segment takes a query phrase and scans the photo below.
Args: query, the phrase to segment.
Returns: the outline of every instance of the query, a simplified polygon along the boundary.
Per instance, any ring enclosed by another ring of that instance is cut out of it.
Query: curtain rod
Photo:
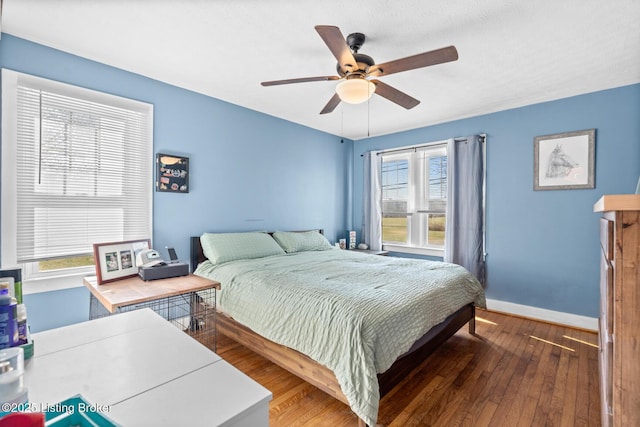
[[[376,155],[393,153],[396,152],[412,150],[416,150],[424,147],[431,146],[446,145],[446,142],[430,142],[432,143],[427,143],[413,146],[409,146],[401,148],[386,150],[376,151]],[[458,142],[459,141],[466,140],[467,137],[454,137],[454,141]],[[483,143],[486,142],[486,136],[488,135],[484,134],[478,134],[481,138]],[[365,156],[361,153],[361,157]]]
[[[443,142],[434,142],[413,146],[409,146],[407,147],[388,150],[384,150],[376,152],[376,155],[387,154],[393,153],[396,152],[409,151],[413,150],[415,153],[419,148],[430,147],[444,146],[448,143],[445,141]]]

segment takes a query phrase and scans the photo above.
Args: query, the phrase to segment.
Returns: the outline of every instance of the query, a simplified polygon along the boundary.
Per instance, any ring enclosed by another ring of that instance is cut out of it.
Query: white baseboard
[[[594,318],[556,311],[530,306],[497,300],[487,299],[487,309],[493,311],[499,312],[555,323],[588,330],[598,331],[598,318]]]

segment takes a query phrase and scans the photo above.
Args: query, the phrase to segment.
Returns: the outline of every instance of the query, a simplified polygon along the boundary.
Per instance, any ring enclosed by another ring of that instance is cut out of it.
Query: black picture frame
[[[156,153],[156,191],[160,192],[185,193],[189,193],[189,158],[181,156],[162,153]]]

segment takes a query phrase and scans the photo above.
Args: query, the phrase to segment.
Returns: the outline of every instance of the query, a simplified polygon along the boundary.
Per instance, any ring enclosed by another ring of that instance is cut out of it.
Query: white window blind
[[[2,118],[12,129],[3,132],[2,181],[3,186],[2,253],[3,263],[22,263],[90,254],[94,243],[150,238],[152,223],[152,135],[153,107],[148,104],[9,71],[3,69],[3,112],[12,111]]]

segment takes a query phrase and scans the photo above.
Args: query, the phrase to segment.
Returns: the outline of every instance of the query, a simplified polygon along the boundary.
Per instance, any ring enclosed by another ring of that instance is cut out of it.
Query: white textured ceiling
[[[2,31],[26,39],[330,133],[354,139],[394,132],[640,82],[640,0],[396,0],[341,1],[289,0],[3,0]],[[377,95],[363,105],[340,104],[333,113],[320,116],[319,112],[334,93],[335,81],[314,82],[262,88],[261,81],[336,74],[334,58],[314,29],[314,25],[336,25],[346,34],[362,31],[368,38],[361,50],[379,63],[455,44],[459,53],[458,61],[391,75],[379,79],[422,101],[418,106],[408,111]]]

